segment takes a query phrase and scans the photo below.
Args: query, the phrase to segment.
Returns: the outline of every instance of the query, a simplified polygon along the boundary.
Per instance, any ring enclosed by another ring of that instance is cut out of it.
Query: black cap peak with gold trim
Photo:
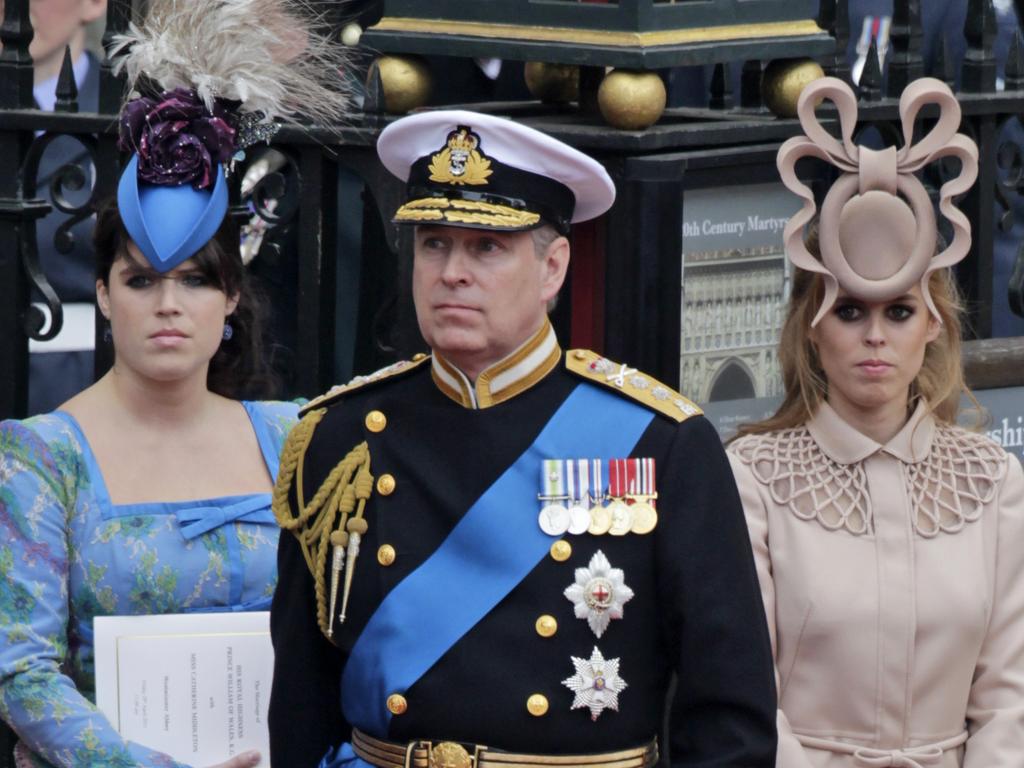
[[[566,234],[571,223],[596,217],[608,209],[614,200],[615,188],[603,167],[588,156],[545,134],[507,119],[461,110],[438,110],[405,117],[385,128],[378,141],[378,153],[386,168],[407,183],[407,202],[397,210],[393,220],[396,224],[432,224],[510,231],[528,230],[547,223]]]

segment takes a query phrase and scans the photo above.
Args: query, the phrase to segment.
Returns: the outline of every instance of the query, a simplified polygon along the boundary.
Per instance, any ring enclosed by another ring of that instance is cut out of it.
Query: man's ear
[[[110,311],[109,292],[106,284],[102,279],[96,279],[96,291],[97,305],[102,315],[109,321],[110,317]]]
[[[542,259],[543,276],[542,281],[542,301],[547,302],[557,296],[564,282],[566,276],[570,258],[570,247],[567,237],[559,236],[550,243]]]

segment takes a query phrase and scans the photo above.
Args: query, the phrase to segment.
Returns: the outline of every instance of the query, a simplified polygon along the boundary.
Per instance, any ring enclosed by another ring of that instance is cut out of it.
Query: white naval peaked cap
[[[569,224],[593,219],[609,209],[615,198],[615,185],[602,165],[584,153],[548,135],[510,119],[464,110],[434,110],[403,117],[383,129],[376,148],[383,164],[393,174],[407,183],[407,201],[396,213],[393,221],[398,224],[438,223],[446,225],[512,231],[532,229],[547,221],[565,234]]]

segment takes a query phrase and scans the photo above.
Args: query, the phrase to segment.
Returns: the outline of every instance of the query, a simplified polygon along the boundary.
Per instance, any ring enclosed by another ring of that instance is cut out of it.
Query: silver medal
[[[540,512],[538,519],[539,525],[542,531],[547,534],[553,536],[560,536],[566,533],[569,529],[571,520],[569,510],[561,504],[552,504],[545,505]]]
[[[588,501],[590,488],[590,461],[586,459],[565,460],[566,491],[569,498],[568,509],[570,516],[570,524],[568,530],[569,534],[580,535],[587,531],[591,523],[590,510]]]
[[[569,533],[575,535],[586,533],[590,526],[591,522],[591,516],[589,508],[580,504],[575,504],[568,509],[570,519],[570,523],[568,529]]]

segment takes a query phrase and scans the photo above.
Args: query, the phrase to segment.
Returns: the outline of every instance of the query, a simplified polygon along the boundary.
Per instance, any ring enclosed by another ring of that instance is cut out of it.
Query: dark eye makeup
[[[833,313],[843,322],[854,322],[863,318],[866,313],[864,305],[858,301],[846,299],[838,301],[833,309]],[[911,304],[902,302],[897,302],[885,306],[884,312],[887,319],[896,322],[902,322],[913,316],[916,308]]]

